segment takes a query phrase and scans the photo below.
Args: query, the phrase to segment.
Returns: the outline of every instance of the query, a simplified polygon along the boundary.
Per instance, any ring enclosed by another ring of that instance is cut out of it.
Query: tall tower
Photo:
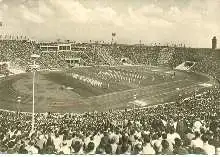
[[[112,33],[112,39],[111,44],[115,44],[116,42],[116,38],[115,40],[116,34],[117,33]]]
[[[212,49],[216,49],[217,47],[217,40],[215,35],[212,39]]]

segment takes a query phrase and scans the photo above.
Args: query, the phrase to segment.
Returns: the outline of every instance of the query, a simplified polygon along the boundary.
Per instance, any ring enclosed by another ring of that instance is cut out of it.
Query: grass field
[[[105,111],[111,109],[116,109],[127,108],[133,102],[141,102],[141,104],[136,103],[136,106],[152,105],[176,100],[179,94],[185,96],[197,89],[201,89],[208,88],[200,85],[202,83],[210,82],[208,77],[191,72],[175,71],[175,77],[172,78],[173,70],[166,68],[139,66],[123,66],[121,67],[96,67],[76,68],[66,71],[48,72],[50,71],[37,72],[36,77],[36,101],[35,108],[36,112],[71,112],[100,111]],[[25,73],[23,74],[15,75],[0,81],[0,108],[10,110],[18,110],[26,112],[32,112],[32,73]],[[102,87],[95,86],[83,81],[72,77],[72,74],[76,74],[97,80],[103,83]],[[116,75],[112,77],[105,75],[106,79],[104,75],[106,72],[111,73],[120,73],[120,77]],[[21,95],[21,103],[17,104],[17,97]],[[136,78],[137,75],[143,78]],[[107,88],[107,83],[110,86]],[[136,100],[134,97],[136,94]]]

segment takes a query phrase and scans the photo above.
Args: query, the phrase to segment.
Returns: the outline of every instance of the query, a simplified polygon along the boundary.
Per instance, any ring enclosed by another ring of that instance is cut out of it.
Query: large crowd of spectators
[[[33,53],[39,53],[38,49],[37,48],[35,43],[30,41],[22,40],[0,40],[0,61],[3,62],[12,62],[17,63],[17,65],[21,67],[25,67],[27,64],[27,63],[31,62],[30,55]]]
[[[0,111],[0,122],[1,126],[0,133],[0,153],[57,154],[162,154],[166,155],[179,154],[220,154],[220,127],[219,118],[220,114],[219,107],[219,98],[220,94],[219,89],[214,88],[199,94],[195,94],[186,99],[180,99],[176,102],[145,108],[140,108],[120,110],[112,110],[105,112],[90,112],[81,114],[71,113],[62,114],[56,113],[39,113],[35,115],[35,130],[31,132],[31,115],[28,113],[19,113]]]
[[[81,114],[71,113],[62,114],[56,113],[37,113],[35,116],[35,129],[31,131],[31,117],[30,113],[21,113],[6,111],[0,111],[0,153],[43,154],[164,154],[168,155],[177,154],[220,154],[220,112],[219,108],[220,102],[220,93],[218,88],[212,88],[200,94],[195,94],[186,99],[179,99],[173,103],[169,103],[151,107],[120,110],[112,110],[105,112],[89,112]],[[77,51],[75,56],[70,52],[65,52],[66,55],[61,52],[51,53],[44,53],[40,52],[39,46],[34,42],[23,40],[0,40],[0,61],[7,61],[16,62],[18,66],[25,67],[31,61],[30,56],[33,52],[41,54],[41,58],[39,62],[43,68],[54,67],[59,68],[65,65],[65,57],[80,57],[88,64],[115,64],[120,62],[120,58],[125,57],[129,59],[133,64],[146,64],[155,65],[166,64],[169,66],[174,67],[183,62],[188,60],[198,62],[193,70],[207,73],[211,75],[215,74],[219,69],[219,65],[214,54],[208,49],[201,50],[185,48],[167,47],[152,46],[148,47],[144,46],[110,45],[94,45],[90,44],[84,45],[84,51]]]
[[[40,44],[34,41],[24,40],[12,40],[0,40],[0,61],[10,61],[16,63],[18,66],[25,67],[32,61],[30,57],[32,53],[40,54],[39,64],[40,64],[42,69],[53,68],[62,68],[67,66],[65,59],[68,58],[80,58],[84,65],[115,65],[122,64],[121,59],[125,57],[130,64],[136,64],[159,65],[164,65],[172,67],[175,67],[185,61],[192,61],[198,63],[194,70],[202,72],[209,73],[214,71],[219,68],[218,59],[215,55],[216,54],[213,50],[209,49],[190,48],[182,47],[156,46],[134,45],[119,45],[115,44],[111,45],[105,44],[83,43],[85,44],[72,43],[72,50],[63,52],[62,51],[56,52],[42,52],[40,49]]]

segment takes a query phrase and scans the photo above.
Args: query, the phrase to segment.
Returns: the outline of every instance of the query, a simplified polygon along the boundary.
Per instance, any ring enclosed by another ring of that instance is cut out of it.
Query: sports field
[[[185,97],[196,90],[200,91],[211,86],[209,78],[203,75],[190,72],[176,71],[167,68],[140,66],[120,66],[116,67],[81,67],[63,71],[42,71],[36,73],[35,86],[35,101],[35,112],[74,112],[99,111],[105,111],[111,109],[119,109],[133,107],[142,107],[166,102],[175,101],[180,96]],[[10,110],[19,110],[25,112],[32,112],[32,73],[23,73],[25,74],[14,75],[0,81],[0,108]],[[21,99],[20,105],[17,101],[19,95]]]

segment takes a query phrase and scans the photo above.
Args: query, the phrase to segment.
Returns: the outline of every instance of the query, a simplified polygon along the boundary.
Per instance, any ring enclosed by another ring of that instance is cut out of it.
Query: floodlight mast
[[[33,65],[31,65],[33,74],[33,78],[32,83],[33,88],[31,89],[33,89],[32,94],[33,94],[32,97],[32,101],[33,99],[32,104],[32,126],[31,131],[34,132],[35,118],[34,120],[35,112],[35,72],[36,72],[38,67],[40,66],[36,65],[36,61],[40,56],[36,54],[32,54],[31,57],[33,61]]]

